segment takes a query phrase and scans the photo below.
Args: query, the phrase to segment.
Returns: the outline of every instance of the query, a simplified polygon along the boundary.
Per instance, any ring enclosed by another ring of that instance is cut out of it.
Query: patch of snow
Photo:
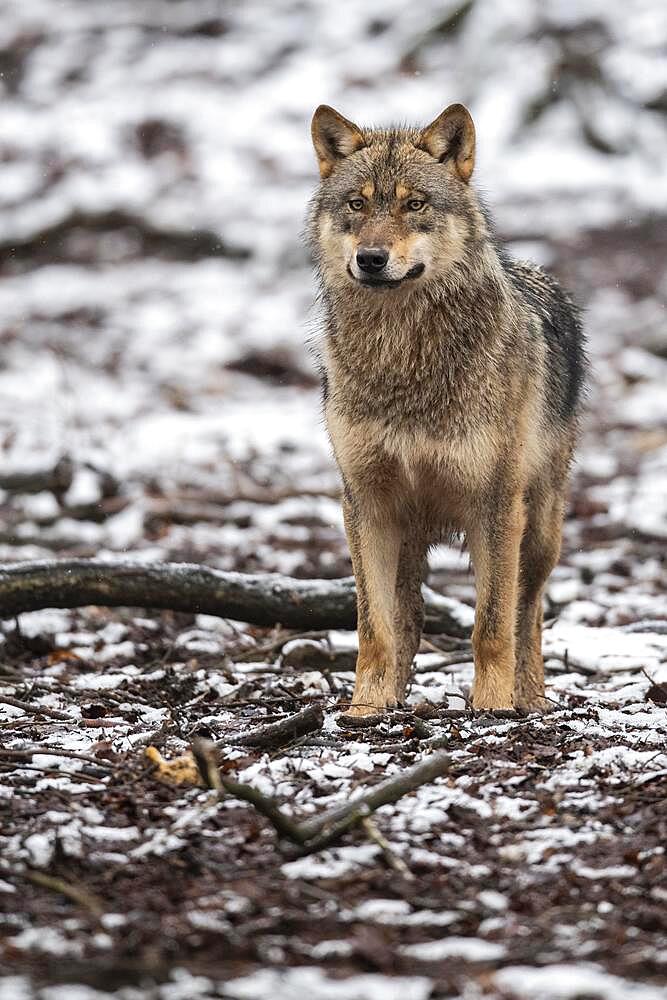
[[[354,949],[350,941],[338,939],[319,941],[309,949],[310,957],[316,960],[325,960],[329,958],[346,957],[352,954]]]
[[[34,994],[32,987],[27,979],[19,976],[0,977],[0,1000],[33,1000]]]
[[[19,950],[36,951],[57,956],[71,955],[79,957],[83,954],[83,942],[70,940],[55,928],[47,926],[28,928],[17,935],[8,939],[8,943]]]
[[[59,632],[67,631],[69,627],[69,613],[59,609],[46,609],[38,611],[24,613],[19,616],[21,633],[25,636],[31,638],[46,635],[53,635]],[[6,621],[6,626],[11,627],[13,621]]]
[[[186,841],[164,829],[146,831],[148,838],[144,843],[133,849],[130,853],[131,857],[138,859],[150,855],[161,856],[179,850],[187,845]]]
[[[605,868],[595,868],[576,862],[572,866],[572,870],[575,875],[593,880],[610,879],[619,879],[634,878],[637,873],[636,869],[628,865],[609,866]]]
[[[503,945],[474,938],[449,936],[438,940],[429,941],[406,945],[401,948],[401,953],[409,957],[422,961],[433,962],[452,957],[459,957],[471,962],[481,962],[494,961],[503,957],[506,950]]]
[[[557,656],[562,659],[566,654],[570,665],[592,672],[604,672],[657,667],[667,652],[667,636],[653,633],[623,633],[615,629],[603,627],[592,629],[580,625],[557,621],[553,627],[544,633],[544,656]]]
[[[616,977],[593,965],[581,964],[556,964],[539,968],[524,966],[509,966],[495,973],[494,980],[495,986],[525,1000],[533,1000],[536,996],[543,1000],[575,1000],[583,996],[594,996],[598,1000],[664,1000],[664,988],[636,983]]]
[[[373,974],[357,975],[343,979],[330,979],[323,970],[315,967],[300,967],[288,969],[262,969],[243,978],[228,981],[225,985],[225,993],[232,1000],[265,1000],[269,997],[273,1000],[296,1000],[301,997],[311,1000],[427,1000],[431,993],[432,980],[417,976],[408,977],[404,976],[389,977]]]
[[[285,863],[280,868],[281,872],[288,878],[300,878],[308,880],[321,879],[333,879],[357,870],[369,864],[379,856],[380,849],[374,845],[360,845],[324,851],[319,855],[309,856]]]
[[[78,690],[97,690],[102,691],[115,689],[126,683],[131,675],[126,672],[110,672],[106,673],[83,673],[73,678],[70,682],[72,687]],[[117,654],[113,652],[107,659],[114,659]],[[127,644],[131,649],[134,654],[134,648],[132,643]],[[108,649],[118,649],[118,647],[105,647]]]
[[[478,894],[478,900],[485,908],[499,912],[504,912],[509,907],[509,899],[504,895],[494,890],[484,890]]]
[[[24,841],[23,846],[26,852],[31,865],[37,868],[46,868],[52,859],[55,843],[55,834],[52,830],[45,833],[37,833],[29,835]]]

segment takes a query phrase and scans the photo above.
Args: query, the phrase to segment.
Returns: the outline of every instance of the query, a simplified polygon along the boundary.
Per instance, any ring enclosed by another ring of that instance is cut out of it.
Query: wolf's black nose
[[[386,249],[379,247],[361,247],[357,250],[356,259],[358,267],[364,272],[371,274],[376,274],[383,270],[389,258],[389,253]]]

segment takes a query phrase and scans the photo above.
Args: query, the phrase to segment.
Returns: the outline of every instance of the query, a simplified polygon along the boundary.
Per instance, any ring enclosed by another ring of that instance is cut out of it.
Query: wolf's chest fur
[[[498,376],[504,353],[502,344],[491,345],[467,332],[465,345],[439,313],[423,313],[417,322],[367,329],[361,336],[358,327],[348,330],[343,324],[329,342],[327,356],[329,395],[326,408],[327,422],[337,458],[353,474],[366,475],[384,469],[387,475],[403,483],[409,492],[426,496],[430,488],[481,489],[493,474],[505,410],[502,390],[498,390]],[[511,372],[504,372],[508,382],[512,381]]]
[[[360,324],[358,316],[348,316],[344,310],[334,316],[327,340],[326,366],[329,389],[327,417],[335,448],[338,436],[357,438],[359,450],[390,456],[413,480],[423,468],[458,478],[460,474],[473,479],[486,474],[498,452],[498,440],[516,414],[508,406],[508,398],[517,396],[517,339],[522,335],[504,314],[507,307],[502,296],[476,296],[473,303],[463,295],[451,304],[420,303],[419,293],[401,310],[368,316]],[[530,389],[526,379],[522,393]]]

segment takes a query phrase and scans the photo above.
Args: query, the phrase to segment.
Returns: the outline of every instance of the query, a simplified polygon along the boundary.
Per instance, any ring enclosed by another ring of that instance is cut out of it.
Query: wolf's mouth
[[[362,278],[357,278],[352,272],[349,266],[347,268],[348,274],[359,284],[367,288],[382,289],[390,289],[399,287],[405,281],[419,277],[425,271],[425,266],[422,262],[413,266],[401,279],[385,279],[377,277],[366,276]]]

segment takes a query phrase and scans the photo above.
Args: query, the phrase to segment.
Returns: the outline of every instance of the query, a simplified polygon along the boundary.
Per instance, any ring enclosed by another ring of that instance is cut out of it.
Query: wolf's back
[[[554,416],[567,421],[577,416],[585,386],[588,365],[585,346],[585,339],[578,307],[554,279],[537,266],[528,262],[519,262],[503,256],[503,266],[515,289],[540,321],[541,331],[547,345],[547,386],[549,407]]]

